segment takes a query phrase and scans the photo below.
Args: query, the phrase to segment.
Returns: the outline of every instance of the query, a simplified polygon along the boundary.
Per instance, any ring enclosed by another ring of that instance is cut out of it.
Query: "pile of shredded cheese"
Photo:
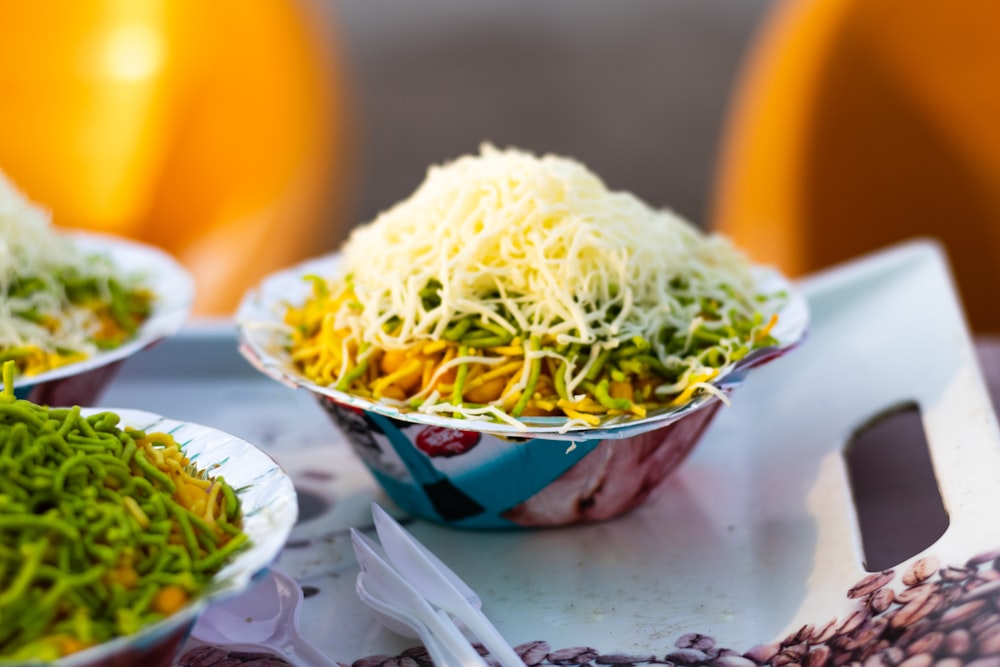
[[[110,284],[115,280],[124,287],[134,280],[121,274],[107,257],[86,253],[53,227],[48,212],[30,201],[0,171],[0,355],[15,357],[26,364],[19,364],[19,370],[33,374],[88,357],[99,350],[98,342],[109,323],[97,313],[113,300]],[[73,303],[66,292],[65,276],[88,280],[99,292],[92,304]]]
[[[329,279],[330,291],[346,293],[323,327],[339,333],[341,377],[363,350],[407,350],[442,338],[449,326],[471,314],[521,340],[538,339],[552,344],[525,351],[525,357],[561,356],[553,347],[577,344],[588,350],[588,358],[566,373],[569,390],[575,391],[604,351],[638,340],[649,341],[662,362],[675,362],[660,333],[674,330],[685,336],[706,324],[701,314],[706,300],[719,305],[713,327],[722,331],[731,317],[751,318],[760,307],[749,262],[723,237],[705,234],[672,212],[654,209],[630,193],[613,191],[578,161],[553,155],[541,156],[484,145],[479,153],[430,168],[424,181],[412,195],[354,231],[343,248],[339,273]],[[453,401],[427,400],[430,389],[418,397],[420,410],[456,412],[468,417],[484,411],[464,409]],[[527,363],[518,384],[508,388],[515,392],[528,384]],[[449,361],[452,366],[476,360],[459,358]]]
[[[508,329],[511,325],[495,313],[494,305],[502,304],[526,333],[555,335],[558,342],[605,343],[648,335],[670,324],[686,330],[693,320],[669,285],[674,276],[696,276],[700,293],[731,300],[719,287],[725,285],[750,292],[753,285],[748,266],[724,237],[707,236],[670,211],[655,210],[629,193],[610,191],[600,179],[575,160],[550,155],[538,158],[527,153],[484,146],[479,156],[467,156],[429,170],[425,181],[412,196],[354,232],[343,249],[343,275],[351,275],[354,293],[363,308],[338,312],[339,324],[350,327],[361,340],[392,350],[440,337],[448,323],[465,314],[477,313]],[[421,291],[432,279],[441,284],[441,304],[429,311],[422,306]],[[402,325],[388,332],[381,325],[395,315]]]

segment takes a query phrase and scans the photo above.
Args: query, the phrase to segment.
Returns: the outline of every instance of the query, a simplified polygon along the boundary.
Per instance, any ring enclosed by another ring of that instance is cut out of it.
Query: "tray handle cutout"
[[[943,503],[928,449],[928,442],[919,406],[914,401],[893,406],[875,415],[856,430],[845,445],[843,453],[862,544],[865,569],[871,572],[892,568],[918,554],[938,540],[949,527],[949,517]]]

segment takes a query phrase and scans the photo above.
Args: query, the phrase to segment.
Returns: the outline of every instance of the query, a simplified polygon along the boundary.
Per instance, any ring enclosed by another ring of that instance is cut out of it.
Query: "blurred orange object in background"
[[[753,46],[728,118],[710,227],[728,234],[756,260],[777,265],[790,275],[800,275],[910,237],[935,237],[945,245],[973,331],[1000,333],[1000,312],[996,298],[1000,274],[1000,45],[995,33],[1000,21],[1000,4],[971,0],[944,3],[930,0],[778,0]]]
[[[264,275],[291,262],[328,251],[346,231],[348,161],[346,86],[329,20],[307,3],[276,0],[75,0],[66,4],[0,0],[0,168],[29,198],[52,211],[54,224],[112,233],[155,244],[174,254],[195,274],[198,290],[195,315],[230,315],[244,291]]]

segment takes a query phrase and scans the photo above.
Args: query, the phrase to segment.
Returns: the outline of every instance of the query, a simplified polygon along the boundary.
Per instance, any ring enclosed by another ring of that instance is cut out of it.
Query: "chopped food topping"
[[[14,360],[20,373],[33,376],[90,357],[102,350],[116,347],[131,339],[151,313],[154,295],[142,282],[141,277],[124,275],[107,256],[84,251],[69,237],[52,226],[47,212],[30,202],[0,172],[0,361]]]
[[[289,308],[285,320],[294,327],[291,354],[303,373],[316,383],[408,409],[514,423],[527,416],[566,416],[573,422],[595,426],[608,416],[644,417],[648,410],[682,404],[700,392],[712,391],[710,380],[754,349],[777,343],[768,333],[774,325],[781,295],[758,295],[752,266],[723,236],[705,234],[670,211],[655,210],[631,194],[609,190],[599,178],[572,159],[483,146],[481,152],[429,170],[426,179],[411,196],[355,230],[343,248],[337,276],[313,276],[312,298]]]

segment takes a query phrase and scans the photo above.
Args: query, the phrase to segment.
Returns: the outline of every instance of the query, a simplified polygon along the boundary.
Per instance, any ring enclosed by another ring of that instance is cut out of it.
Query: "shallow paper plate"
[[[81,232],[68,233],[84,252],[96,254],[106,254],[125,275],[139,274],[156,295],[153,312],[133,339],[113,349],[100,352],[87,359],[36,375],[18,377],[15,382],[18,398],[30,398],[34,402],[66,405],[75,403],[90,404],[89,397],[97,394],[110,377],[102,374],[113,374],[118,362],[178,332],[189,318],[195,295],[195,281],[186,269],[170,255],[156,247],[114,236]]]
[[[572,441],[627,438],[660,428],[717,400],[717,395],[706,392],[678,407],[660,409],[641,419],[619,416],[604,419],[600,426],[567,425],[568,419],[561,417],[536,417],[522,418],[519,425],[462,419],[404,410],[311,382],[295,369],[288,353],[289,329],[284,323],[284,314],[289,305],[303,303],[310,293],[311,285],[303,278],[310,275],[333,276],[340,259],[340,253],[333,253],[272,274],[244,297],[236,315],[240,338],[240,353],[258,370],[286,385],[305,388],[342,405],[372,412],[391,418],[422,425],[461,430],[470,428],[482,433],[508,437],[543,436],[548,439]],[[771,333],[780,343],[775,347],[758,349],[739,362],[723,368],[711,383],[724,392],[731,391],[741,384],[750,369],[783,353],[801,342],[809,325],[808,308],[805,301],[790,282],[774,270],[757,268],[758,288],[761,293],[785,292],[789,296],[779,313],[779,321]]]
[[[112,411],[121,416],[121,424],[149,432],[165,432],[171,434],[194,464],[212,476],[222,476],[235,490],[243,512],[243,527],[249,538],[250,547],[241,551],[215,575],[208,589],[178,612],[159,622],[145,627],[135,634],[118,638],[51,663],[52,667],[88,667],[137,664],[167,664],[198,616],[210,602],[242,591],[273,562],[283,547],[298,516],[297,497],[291,480],[272,458],[246,441],[219,430],[192,423],[178,421],[143,411],[108,408],[84,409],[83,414]]]

